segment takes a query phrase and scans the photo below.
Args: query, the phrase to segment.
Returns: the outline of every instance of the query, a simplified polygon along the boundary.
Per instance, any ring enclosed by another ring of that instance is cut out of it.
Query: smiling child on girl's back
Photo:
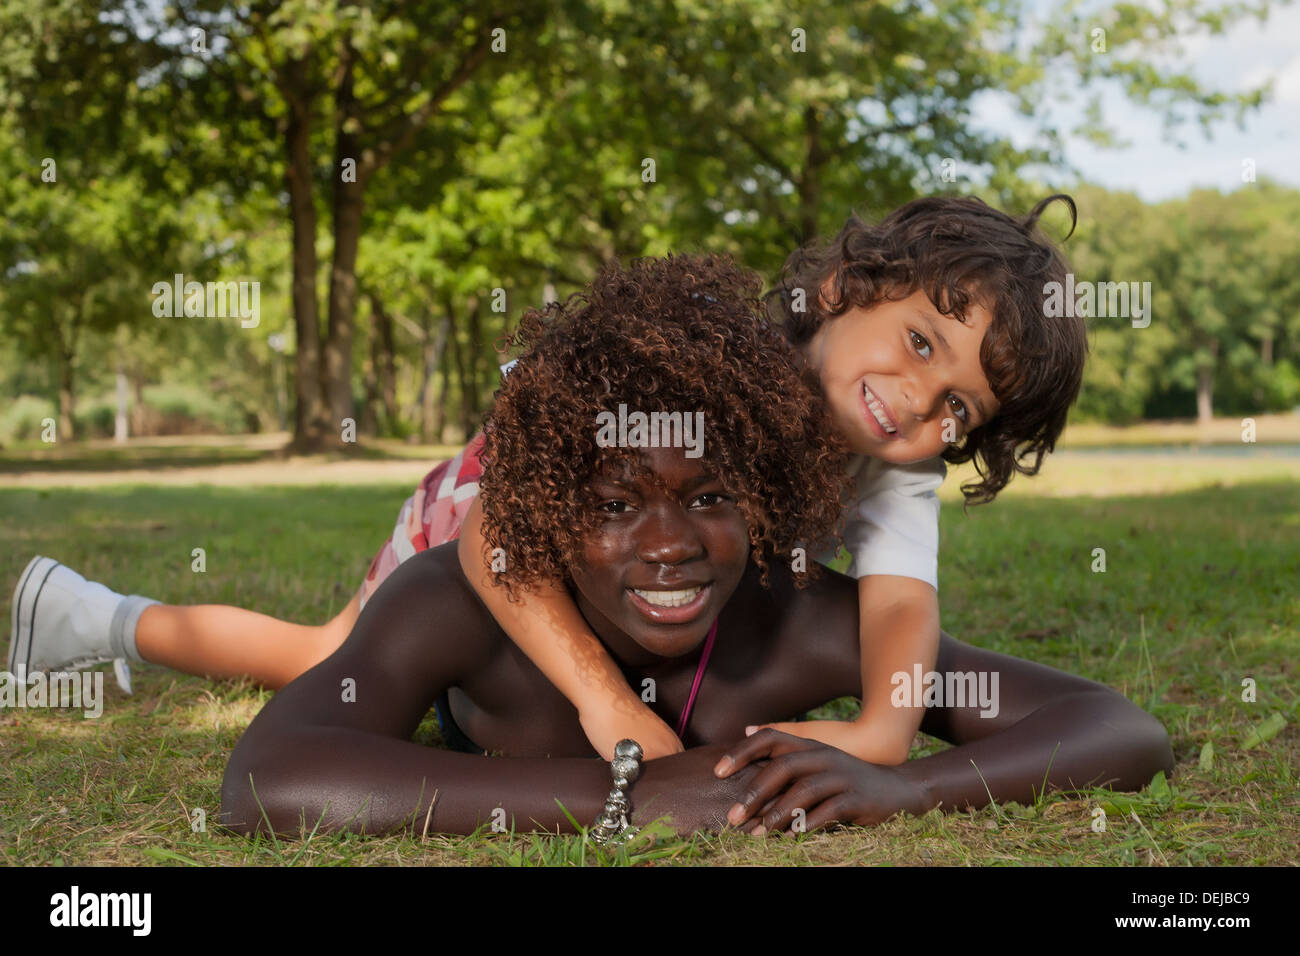
[[[1016,472],[1032,476],[1053,448],[1079,389],[1087,347],[1084,323],[1075,317],[1047,318],[1043,305],[1044,283],[1064,281],[1066,262],[1036,227],[1044,207],[1060,198],[1076,213],[1068,196],[1051,196],[1018,220],[971,198],[932,197],[905,204],[873,228],[853,216],[833,242],[793,254],[780,284],[767,295],[768,313],[820,379],[835,428],[852,451],[852,498],[845,512],[843,538],[859,588],[863,708],[857,720],[773,724],[778,730],[822,741],[875,764],[903,763],[923,715],[923,708],[891,704],[892,676],[934,668],[940,631],[937,591],[938,501],[935,493],[950,463],[974,461],[981,480],[962,487],[968,502],[990,502]],[[498,623],[576,708],[591,745],[607,760],[619,739],[635,738],[650,759],[683,750],[679,736],[647,707],[594,636],[560,583],[513,601],[495,581],[475,501],[461,531],[459,553],[464,572]],[[707,583],[691,582],[691,553],[642,556],[658,570],[659,588],[626,592],[626,600],[647,619],[669,624],[687,620],[707,603]],[[636,508],[632,494],[619,499],[620,507]]]

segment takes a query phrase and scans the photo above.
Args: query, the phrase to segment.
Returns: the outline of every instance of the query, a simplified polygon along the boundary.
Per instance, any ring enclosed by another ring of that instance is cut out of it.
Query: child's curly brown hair
[[[1047,318],[1044,307],[1044,286],[1049,282],[1064,283],[1068,266],[1059,251],[1036,226],[1041,213],[1055,200],[1066,202],[1072,217],[1071,235],[1078,217],[1075,202],[1066,194],[1054,194],[1039,202],[1024,219],[1016,219],[972,197],[927,197],[905,204],[872,227],[853,215],[832,243],[809,245],[790,256],[780,283],[765,297],[768,314],[785,328],[794,345],[807,343],[823,323],[855,307],[869,308],[883,300],[903,298],[922,288],[940,311],[961,322],[970,303],[982,302],[993,316],[981,347],[980,362],[1001,407],[998,414],[942,454],[945,461],[956,464],[974,460],[981,479],[961,486],[967,503],[991,502],[1016,472],[1034,476],[1063,431],[1069,407],[1079,394],[1087,348],[1085,320],[1075,317]],[[833,292],[825,304],[819,293],[827,279]],[[800,298],[806,306],[801,312],[792,307]]]
[[[501,548],[506,561],[502,582],[513,599],[518,590],[567,579],[587,537],[601,522],[588,483],[602,469],[621,461],[638,474],[649,475],[635,448],[599,447],[598,414],[617,411],[620,403],[640,412],[704,413],[703,459],[734,496],[748,526],[753,556],[767,583],[768,560],[806,542],[824,541],[835,532],[846,493],[847,449],[830,428],[818,380],[798,360],[782,333],[764,320],[759,309],[760,277],[723,256],[680,255],[604,266],[588,289],[525,315],[509,343],[524,350],[498,390],[485,423],[480,496],[486,549]],[[795,581],[802,585],[807,572],[796,572]]]

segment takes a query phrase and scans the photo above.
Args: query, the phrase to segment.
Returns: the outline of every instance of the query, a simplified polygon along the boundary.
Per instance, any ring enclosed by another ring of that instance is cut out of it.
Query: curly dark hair
[[[847,492],[847,447],[831,430],[817,376],[802,364],[781,331],[764,320],[759,303],[760,277],[722,256],[682,255],[604,265],[588,289],[525,315],[509,343],[524,350],[498,390],[484,426],[480,496],[486,549],[501,548],[506,560],[502,580],[511,598],[544,582],[566,581],[586,538],[601,522],[588,484],[599,471],[623,463],[636,474],[652,476],[635,448],[601,447],[597,439],[599,413],[616,412],[620,403],[643,412],[703,412],[706,438],[702,460],[736,497],[764,583],[768,583],[768,561],[803,543],[832,539]],[[808,571],[794,574],[800,586],[817,565],[807,561]]]
[[[1069,206],[1073,233],[1078,211],[1070,196],[1057,193],[1040,201],[1024,219],[1016,219],[972,197],[927,197],[905,204],[871,227],[854,215],[830,244],[811,244],[788,258],[781,280],[764,298],[768,315],[783,326],[794,345],[808,342],[824,322],[856,307],[868,308],[882,301],[903,298],[922,288],[941,312],[961,322],[973,301],[985,305],[993,317],[981,347],[980,362],[1001,408],[990,421],[972,430],[941,456],[951,464],[974,461],[981,480],[961,486],[967,503],[991,502],[1016,473],[1036,475],[1064,428],[1069,408],[1079,394],[1088,345],[1082,317],[1047,318],[1044,303],[1046,282],[1064,283],[1068,266],[1059,251],[1036,226],[1041,213],[1057,199]],[[804,310],[794,311],[791,299],[796,289],[803,290]],[[826,303],[818,293],[829,279],[832,293]]]

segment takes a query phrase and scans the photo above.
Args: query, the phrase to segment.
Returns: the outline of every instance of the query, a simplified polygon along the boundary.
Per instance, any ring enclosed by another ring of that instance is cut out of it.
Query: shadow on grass
[[[289,447],[250,447],[236,444],[224,445],[193,444],[105,447],[69,442],[56,447],[18,447],[0,448],[0,474],[21,474],[33,471],[71,472],[110,472],[142,469],[159,471],[236,464],[289,462]],[[406,461],[427,456],[428,447],[403,447],[391,441],[373,444],[363,442],[349,443],[312,455],[312,459],[325,463],[339,461]],[[448,454],[443,446],[431,446],[436,457],[448,457],[460,450],[454,447]]]

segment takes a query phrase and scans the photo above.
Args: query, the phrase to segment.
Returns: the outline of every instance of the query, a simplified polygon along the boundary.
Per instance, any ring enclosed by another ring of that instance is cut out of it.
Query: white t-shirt
[[[846,511],[843,533],[844,543],[852,559],[846,573],[856,578],[877,574],[911,577],[926,582],[937,589],[937,569],[939,501],[935,492],[946,476],[946,465],[940,457],[909,465],[897,465],[858,454],[851,459],[848,472],[855,478],[851,501]],[[824,564],[833,559],[835,554],[829,552],[816,558]]]

